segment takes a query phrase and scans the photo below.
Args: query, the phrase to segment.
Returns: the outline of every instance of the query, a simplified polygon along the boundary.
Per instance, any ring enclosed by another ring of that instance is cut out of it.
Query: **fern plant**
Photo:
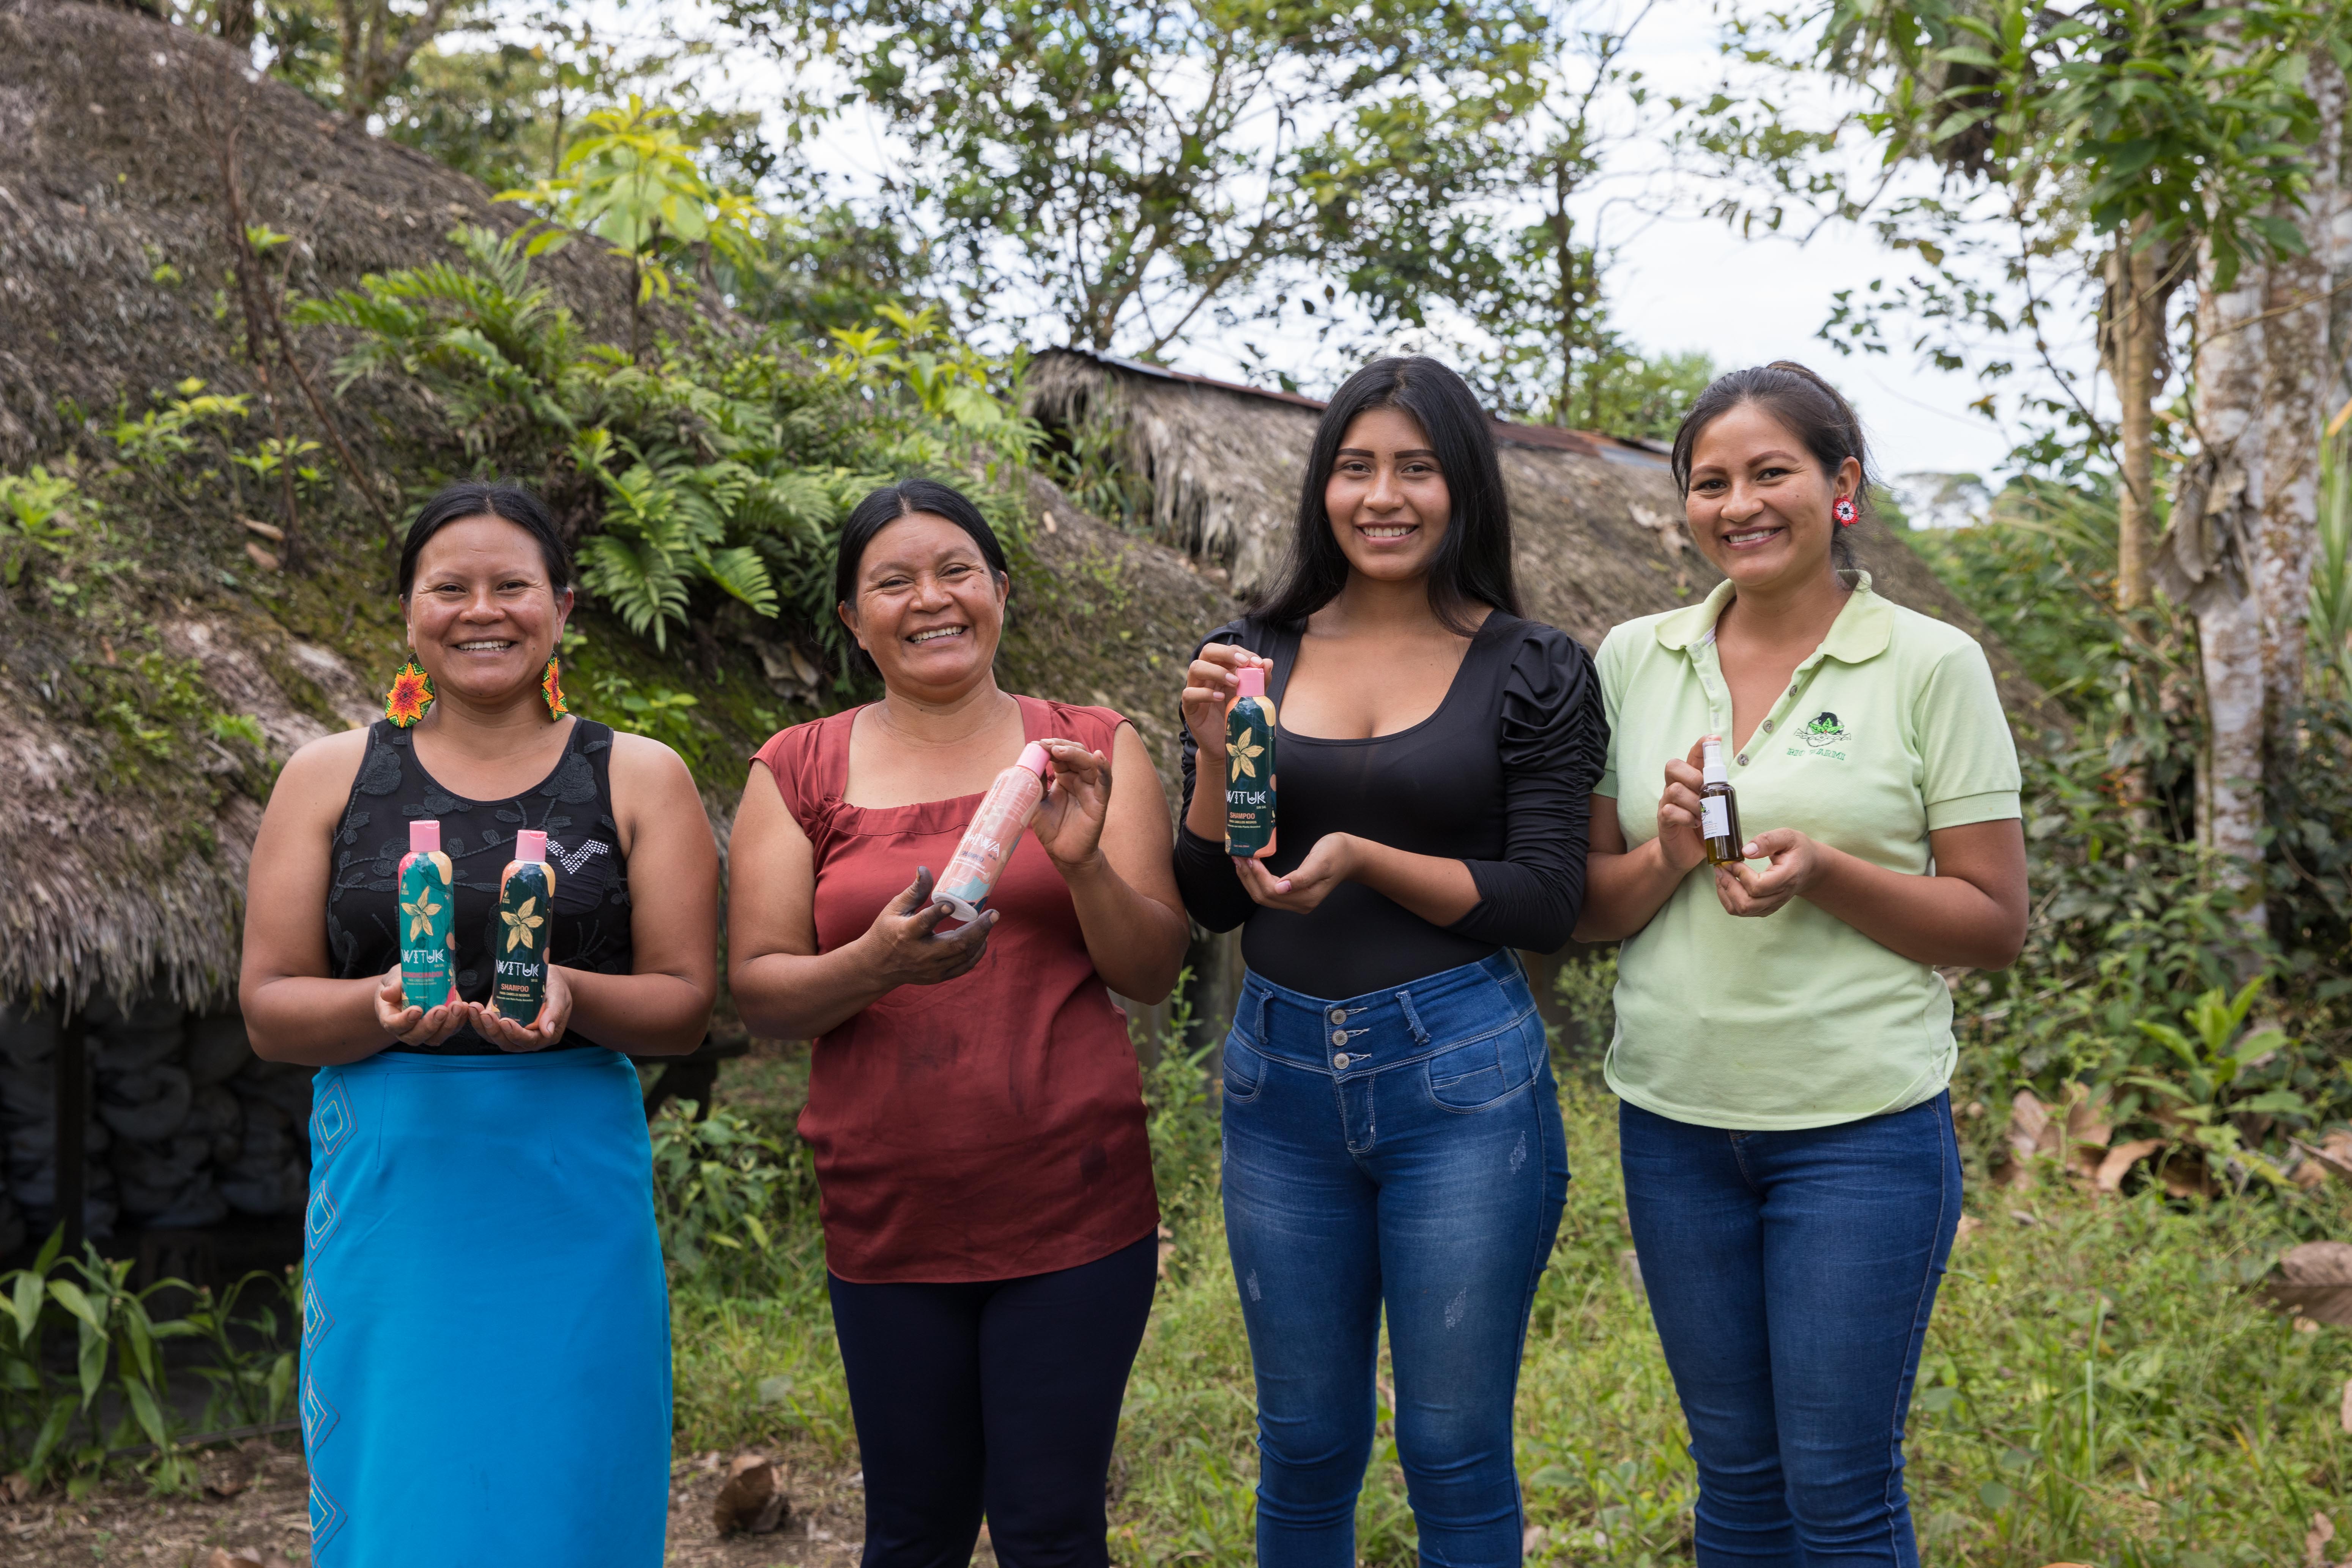
[[[932,311],[887,310],[883,324],[839,336],[838,353],[814,363],[774,342],[699,331],[642,358],[593,339],[530,271],[559,231],[504,235],[469,226],[449,236],[463,258],[364,279],[359,288],[302,304],[297,319],[349,334],[335,370],[342,387],[374,379],[400,384],[442,416],[463,469],[530,477],[582,522],[582,584],[635,631],[666,650],[670,635],[730,601],[845,669],[845,637],[832,610],[832,558],[845,511],[867,490],[909,471],[979,476],[985,507],[1016,537],[1024,521],[1014,487],[1038,436],[1002,395],[1018,370],[947,339]]]

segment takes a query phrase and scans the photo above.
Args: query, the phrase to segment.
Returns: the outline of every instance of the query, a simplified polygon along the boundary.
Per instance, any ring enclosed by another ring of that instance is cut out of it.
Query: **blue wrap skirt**
[[[652,1203],[650,1152],[635,1074],[626,1058],[600,1048],[517,1055],[445,1057],[394,1052],[317,1072],[310,1130],[313,1160],[306,1228],[299,1411],[310,1478],[314,1568],[414,1568],[420,1563],[497,1563],[502,1568],[659,1568],[665,1551],[671,1437],[671,1366],[666,1283]]]

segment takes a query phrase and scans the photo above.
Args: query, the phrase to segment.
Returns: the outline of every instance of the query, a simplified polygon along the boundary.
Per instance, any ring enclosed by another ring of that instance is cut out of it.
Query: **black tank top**
[[[549,957],[551,963],[602,973],[632,973],[634,952],[626,869],[612,805],[609,768],[613,731],[605,725],[575,718],[566,749],[549,777],[533,789],[509,800],[480,802],[455,796],[431,777],[417,760],[411,733],[382,720],[372,726],[364,756],[334,837],[326,917],[331,964],[337,978],[379,977],[399,963],[397,877],[412,819],[438,819],[454,877],[453,933],[459,996],[484,1003],[491,993],[491,927],[499,882],[520,828],[547,832],[547,859],[557,870]],[[428,1054],[502,1055],[502,1050],[467,1027]],[[551,1049],[586,1048],[596,1043],[571,1031]],[[424,1051],[426,1047],[394,1045],[393,1050]]]

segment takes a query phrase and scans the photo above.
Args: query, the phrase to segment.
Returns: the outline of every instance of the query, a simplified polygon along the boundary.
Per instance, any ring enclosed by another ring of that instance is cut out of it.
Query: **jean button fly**
[[[1331,1043],[1337,1046],[1344,1046],[1348,1038],[1347,1031],[1336,1029],[1331,1033]]]
[[[1352,1058],[1347,1053],[1342,1052],[1335,1055],[1333,1059],[1335,1068],[1340,1070],[1345,1070],[1350,1064]]]
[[[1347,1016],[1345,1008],[1334,1007],[1329,1011],[1329,1021],[1336,1025],[1344,1023]]]

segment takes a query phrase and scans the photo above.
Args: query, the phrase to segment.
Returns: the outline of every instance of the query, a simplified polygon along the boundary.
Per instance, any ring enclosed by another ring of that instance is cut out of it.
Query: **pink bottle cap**
[[[1265,690],[1265,668],[1261,666],[1244,667],[1236,672],[1237,694],[1242,697],[1264,697]]]
[[[421,854],[437,852],[442,848],[440,826],[437,820],[413,820],[409,826],[409,842],[411,854]]]
[[[535,830],[518,830],[513,858],[517,862],[527,863],[545,861],[547,836],[545,832]]]
[[[1017,760],[1017,765],[1036,773],[1042,779],[1052,773],[1052,756],[1043,745],[1037,742],[1030,742],[1024,746]]]

